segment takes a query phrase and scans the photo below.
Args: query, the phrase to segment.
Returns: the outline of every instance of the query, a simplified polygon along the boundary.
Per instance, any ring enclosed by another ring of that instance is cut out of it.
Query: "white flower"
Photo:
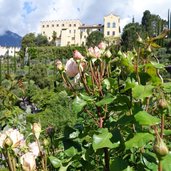
[[[13,129],[11,128],[9,129],[5,132],[8,137],[12,140],[12,147],[16,147],[20,145],[20,143],[24,138],[23,134],[21,134],[17,129]]]
[[[4,141],[6,138],[7,137],[6,134],[2,133],[0,133],[0,148],[3,148]]]
[[[30,152],[27,153],[22,156],[21,155],[20,161],[22,165],[23,170],[26,171],[35,171],[36,169],[36,165],[35,156]]]
[[[39,149],[37,142],[34,142],[28,145],[29,149],[30,152],[36,157],[38,157],[40,152]]]

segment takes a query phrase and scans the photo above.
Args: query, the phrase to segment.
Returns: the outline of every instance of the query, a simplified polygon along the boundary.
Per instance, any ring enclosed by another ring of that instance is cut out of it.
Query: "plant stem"
[[[161,131],[160,136],[163,140],[164,129],[165,117],[165,116],[166,115],[162,114],[161,119]]]
[[[158,171],[162,171],[162,167],[161,160],[159,160],[158,169]]]
[[[14,171],[13,168],[13,166],[10,154],[7,148],[7,158],[8,166],[10,171]]]
[[[109,157],[109,153],[108,148],[104,148],[105,160],[105,166],[104,171],[110,171],[109,162],[110,161]]]

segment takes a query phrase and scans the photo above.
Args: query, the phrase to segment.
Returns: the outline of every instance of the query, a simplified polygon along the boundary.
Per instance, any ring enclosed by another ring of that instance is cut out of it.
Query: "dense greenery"
[[[4,155],[0,160],[0,164],[12,171],[33,171],[37,170],[50,171],[73,171],[77,170],[84,171],[156,171],[170,171],[171,156],[169,152],[171,146],[170,142],[171,128],[170,124],[171,104],[171,83],[164,66],[170,64],[171,43],[168,30],[161,31],[157,21],[163,21],[160,17],[152,14],[146,10],[142,19],[142,24],[132,22],[126,26],[123,31],[121,45],[109,44],[100,41],[102,37],[95,36],[93,43],[90,48],[73,46],[63,47],[47,46],[45,39],[39,35],[37,37],[33,34],[26,35],[23,39],[21,52],[13,58],[6,57],[0,60],[0,130],[0,155]],[[37,143],[38,149],[38,153],[34,156],[30,147],[31,143]],[[17,128],[17,139],[9,133],[16,132],[15,128]],[[24,146],[19,136],[22,132],[24,139]],[[25,154],[31,155],[22,163]],[[53,33],[53,41],[55,41],[55,33]],[[38,48],[36,42],[40,43]],[[159,32],[154,37],[157,30]],[[14,129],[9,131],[10,128]]]

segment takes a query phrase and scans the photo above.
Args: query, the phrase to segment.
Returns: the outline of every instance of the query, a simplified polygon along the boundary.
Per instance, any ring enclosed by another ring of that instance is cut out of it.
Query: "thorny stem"
[[[160,136],[163,140],[164,128],[165,120],[165,116],[166,115],[162,114],[161,119],[161,131]]]
[[[10,171],[14,171],[13,166],[12,160],[8,149],[7,150],[7,161]]]
[[[72,85],[69,81],[67,77],[65,77],[67,76],[62,73],[62,77],[64,81],[64,82],[66,85],[67,86],[72,90],[74,90],[73,86]]]
[[[86,112],[91,116],[97,125],[98,125],[99,122],[98,121],[89,110],[85,109],[84,108],[85,112]]]

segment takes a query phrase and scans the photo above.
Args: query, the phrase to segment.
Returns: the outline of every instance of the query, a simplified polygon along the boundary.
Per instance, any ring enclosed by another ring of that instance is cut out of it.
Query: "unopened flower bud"
[[[7,137],[4,141],[4,146],[7,147],[11,147],[13,144],[13,142],[10,137]]]
[[[147,48],[147,52],[151,52],[152,50],[151,51],[151,47],[150,44]]]
[[[105,56],[109,58],[113,55],[111,53],[108,49],[105,53]]]
[[[136,40],[140,43],[143,43],[143,39],[138,35],[138,39]]]
[[[32,127],[33,134],[34,134],[37,139],[39,139],[40,134],[41,130],[41,126],[40,123],[34,123]]]
[[[107,45],[103,42],[102,42],[98,44],[98,48],[104,50],[105,50]]]
[[[73,53],[73,58],[76,60],[83,60],[84,58],[81,53],[77,50],[76,49]]]
[[[55,131],[54,127],[53,126],[49,126],[46,130],[46,132],[48,135],[48,136],[52,137],[54,135]]]
[[[158,107],[161,109],[167,109],[168,108],[168,104],[166,100],[164,99],[160,99],[158,103]]]
[[[63,68],[62,62],[59,60],[56,61],[56,66],[59,71],[61,71]]]
[[[49,146],[50,143],[48,139],[44,139],[43,142],[43,143],[45,147]]]
[[[159,137],[161,136],[158,136],[155,140],[153,147],[153,149],[157,156],[162,157],[168,154],[168,152],[169,152],[167,147],[163,140]]]

